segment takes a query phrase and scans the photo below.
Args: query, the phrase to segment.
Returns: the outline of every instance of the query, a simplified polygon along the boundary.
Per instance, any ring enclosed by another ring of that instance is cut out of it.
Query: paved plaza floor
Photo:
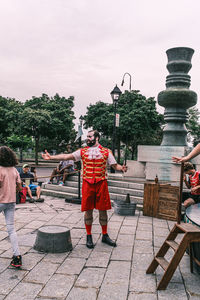
[[[83,220],[83,215],[80,211],[80,205],[65,203],[64,199],[49,197],[45,196],[45,203],[21,204],[16,206],[16,228],[20,247],[23,257],[23,266],[20,271],[9,267],[10,259],[12,255],[5,225],[4,216],[0,213],[0,300],[29,300],[33,299],[40,300],[60,299],[75,300],[103,300],[145,300],[178,299],[182,300],[191,299],[200,299],[200,277],[195,270],[191,275],[189,264],[189,256],[185,254],[180,264],[166,290],[157,292],[156,287],[163,273],[162,269],[157,269],[156,274],[146,275],[146,270],[153,258],[154,254],[159,248],[173,226],[174,222],[148,217],[144,217],[140,211],[136,211],[136,215],[123,217],[115,214],[113,210],[109,211],[109,222],[108,229],[110,237],[117,241],[117,247],[113,248],[101,242],[101,229],[99,225],[98,212],[94,211],[93,237],[95,244],[95,249],[88,249],[85,245],[85,230]],[[70,228],[73,247],[71,252],[56,254],[39,253],[33,249],[37,231],[42,225],[61,225]]]

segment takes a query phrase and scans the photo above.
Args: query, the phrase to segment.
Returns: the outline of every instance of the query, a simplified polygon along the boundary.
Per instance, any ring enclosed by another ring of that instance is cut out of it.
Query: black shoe
[[[37,201],[35,202],[42,202],[40,203],[44,202],[44,198],[39,198],[35,200]]]
[[[108,234],[104,234],[102,238],[102,242],[114,247],[118,246],[117,245],[116,242],[115,242],[112,240],[110,238]]]
[[[12,260],[10,264],[12,266],[16,268],[20,268],[22,265],[22,259],[21,255],[17,256],[13,256]]]
[[[30,198],[28,201],[30,202],[28,203],[34,203],[35,201],[35,199],[34,198]]]
[[[87,237],[86,246],[91,249],[92,248],[94,248],[93,240],[92,239],[92,235],[87,235]]]

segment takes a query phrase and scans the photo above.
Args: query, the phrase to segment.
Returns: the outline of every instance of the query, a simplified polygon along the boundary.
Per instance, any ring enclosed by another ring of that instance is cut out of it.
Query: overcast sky
[[[42,92],[52,96],[56,93],[66,97],[71,95],[75,96],[75,113],[76,117],[86,113],[86,108],[90,103],[94,103],[100,100],[111,103],[110,93],[116,84],[123,90],[129,88],[129,76],[125,77],[125,85],[121,87],[122,76],[126,71],[132,75],[132,89],[138,89],[147,97],[156,97],[160,91],[165,89],[165,78],[168,73],[166,67],[167,59],[165,51],[173,47],[181,46],[192,47],[195,51],[192,60],[193,67],[190,72],[192,83],[190,88],[200,95],[200,19],[199,15],[200,9],[200,0],[194,0],[46,0],[0,0],[0,35],[1,39],[0,56],[0,95],[7,97],[13,97],[22,102],[34,96],[41,96]],[[200,109],[199,99],[197,107]]]

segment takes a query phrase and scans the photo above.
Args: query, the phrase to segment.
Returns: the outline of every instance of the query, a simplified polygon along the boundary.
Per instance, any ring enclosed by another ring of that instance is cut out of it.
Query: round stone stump
[[[39,229],[37,233],[37,235],[34,246],[33,248],[38,251],[42,252],[53,253],[58,253],[67,252],[71,250],[72,250],[72,245],[70,232],[69,228],[62,226],[58,226],[50,225],[48,226],[44,226]]]

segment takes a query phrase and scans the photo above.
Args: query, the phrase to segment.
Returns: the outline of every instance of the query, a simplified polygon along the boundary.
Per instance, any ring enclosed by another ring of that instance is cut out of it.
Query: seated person
[[[30,198],[30,201],[28,201],[32,203],[35,201],[32,195],[33,192],[35,192],[37,197],[36,202],[44,202],[44,199],[40,197],[41,192],[41,188],[39,185],[35,184],[32,183],[36,181],[37,181],[36,169],[34,167],[34,172],[33,170],[34,176],[29,170],[30,166],[28,164],[24,164],[22,170],[22,172],[20,172],[20,178],[22,179],[23,185],[27,187],[27,192]]]
[[[200,202],[200,172],[196,171],[192,163],[188,162],[185,162],[184,165],[184,175],[183,179],[186,185],[190,190],[191,188],[190,192],[183,192],[183,196],[182,199],[184,207],[186,208],[189,206]],[[185,175],[189,175],[187,180],[187,176]]]
[[[62,180],[59,185],[64,185],[65,181],[69,175],[73,175],[75,172],[74,166],[74,162],[73,160],[70,160],[66,161],[60,161],[59,165],[54,169],[51,175],[50,179],[48,183],[53,183],[53,178],[56,177],[57,177],[57,182],[59,182],[61,176],[62,178]]]

